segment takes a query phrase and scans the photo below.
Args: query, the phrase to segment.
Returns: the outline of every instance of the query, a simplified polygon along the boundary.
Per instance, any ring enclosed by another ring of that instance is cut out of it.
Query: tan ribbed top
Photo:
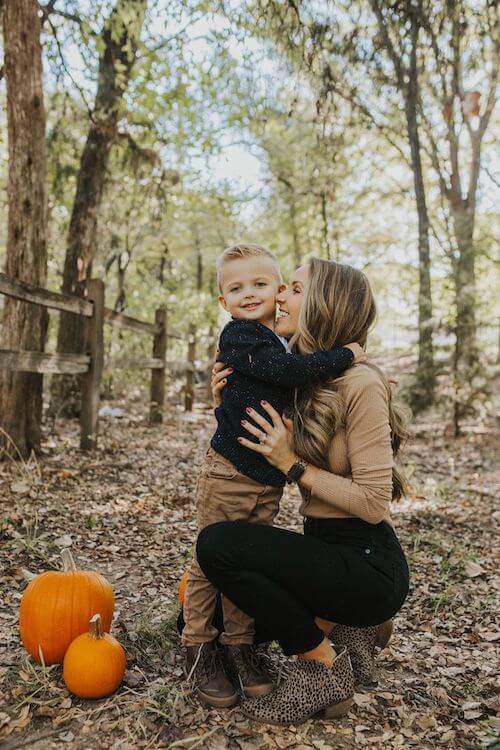
[[[305,516],[317,518],[334,518],[357,517],[375,525],[384,520],[392,525],[388,507],[392,498],[392,478],[393,458],[390,433],[387,389],[379,373],[363,362],[359,362],[346,371],[344,375],[337,379],[339,393],[346,403],[345,425],[334,434],[329,453],[330,472],[319,468],[310,492],[301,489],[303,500],[299,510]]]

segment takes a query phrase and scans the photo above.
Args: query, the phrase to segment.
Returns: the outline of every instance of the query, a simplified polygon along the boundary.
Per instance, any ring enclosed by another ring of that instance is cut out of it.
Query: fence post
[[[187,356],[188,366],[186,372],[185,397],[185,411],[192,411],[194,400],[194,383],[195,365],[196,343],[196,330],[195,325],[191,323],[189,326],[188,339],[188,349]]]
[[[91,279],[88,284],[88,300],[93,302],[94,310],[92,317],[85,319],[85,350],[90,356],[89,371],[82,376],[82,404],[80,421],[81,429],[80,447],[84,450],[89,450],[95,448],[97,444],[98,418],[100,395],[100,385],[104,361],[104,322],[105,286],[103,281],[99,279]]]
[[[155,324],[160,326],[161,330],[154,335],[153,344],[153,358],[160,358],[163,362],[163,367],[160,369],[152,369],[150,396],[150,414],[149,419],[150,423],[161,423],[163,420],[163,411],[165,392],[165,366],[167,342],[167,310],[163,307],[159,307],[155,313]]]

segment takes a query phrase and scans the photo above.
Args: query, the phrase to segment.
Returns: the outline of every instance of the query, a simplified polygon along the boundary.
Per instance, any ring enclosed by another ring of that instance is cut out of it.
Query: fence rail
[[[36,304],[48,308],[74,313],[81,316],[90,317],[93,315],[93,307],[91,303],[81,298],[51,291],[23,282],[13,279],[0,272],[0,294],[14,298],[19,300]]]
[[[25,302],[48,308],[72,313],[83,317],[84,329],[85,353],[47,353],[43,352],[0,350],[0,369],[45,374],[82,374],[82,403],[80,421],[80,444],[82,449],[93,449],[97,444],[100,387],[103,371],[111,369],[151,369],[150,402],[149,420],[153,423],[162,422],[165,396],[166,355],[168,338],[185,339],[181,333],[167,330],[167,310],[163,307],[156,309],[154,323],[133,318],[105,307],[105,286],[103,281],[96,279],[89,280],[87,299],[51,291],[9,277],[0,272],[0,294]],[[138,359],[119,359],[104,363],[104,327],[105,323],[152,337],[152,356]],[[188,340],[189,360],[194,359],[193,327],[190,325]],[[187,399],[192,409],[192,385],[188,372],[186,385]]]
[[[51,354],[29,351],[11,351],[2,349],[0,352],[0,369],[6,369],[12,371],[42,373],[71,374],[79,374],[87,372],[90,362],[90,356],[83,354]]]

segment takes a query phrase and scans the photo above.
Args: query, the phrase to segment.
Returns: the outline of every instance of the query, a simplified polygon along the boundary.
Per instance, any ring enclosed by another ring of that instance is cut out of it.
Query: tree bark
[[[297,214],[296,207],[295,198],[292,191],[290,191],[289,208],[290,221],[292,233],[293,248],[295,264],[299,267],[302,263],[302,256],[297,225],[296,212]]]
[[[476,335],[476,314],[475,249],[473,241],[474,221],[473,213],[461,200],[460,205],[452,207],[454,231],[458,252],[454,270],[456,309],[455,334],[454,369],[456,395],[454,415],[454,432],[456,437],[460,434],[463,418],[473,410],[472,405],[475,390],[474,383],[475,376],[479,374],[481,364],[478,358]]]
[[[417,115],[419,98],[417,54],[420,25],[416,7],[408,0],[405,5],[405,14],[410,23],[410,57],[408,67],[404,63],[403,55],[394,45],[388,30],[387,21],[384,11],[385,4],[377,0],[368,0],[377,20],[381,40],[384,48],[393,65],[397,88],[403,95],[407,128],[407,136],[410,148],[418,221],[418,249],[419,271],[418,308],[419,349],[417,370],[411,396],[411,405],[414,412],[420,411],[433,404],[435,387],[435,372],[432,333],[432,298],[431,293],[429,227],[421,154],[418,117]]]
[[[84,297],[86,284],[90,277],[97,246],[97,225],[104,192],[108,162],[111,148],[118,135],[118,126],[123,97],[130,79],[139,41],[148,0],[118,0],[104,27],[102,36],[104,47],[99,63],[98,87],[88,135],[82,154],[77,179],[76,193],[70,222],[64,267],[62,291]],[[64,377],[54,383],[52,411],[69,416],[78,415],[80,385],[79,380]],[[57,347],[58,352],[83,352],[83,325],[81,319],[70,314],[61,314]]]
[[[47,204],[46,181],[45,118],[43,88],[42,53],[40,40],[41,24],[36,0],[5,0],[2,4],[5,53],[5,74],[7,89],[8,148],[9,154],[8,195],[8,227],[5,272],[10,277],[45,287],[47,270]],[[5,371],[0,377],[0,420],[2,431],[0,441],[6,452],[24,456],[40,450],[42,406],[42,374]],[[4,349],[44,351],[48,317],[47,310],[39,306],[22,302],[6,297],[3,311],[2,344]]]
[[[414,412],[419,412],[429,407],[434,402],[435,388],[435,371],[433,345],[432,312],[431,269],[429,234],[429,222],[426,199],[421,156],[421,149],[417,116],[418,92],[417,50],[419,30],[417,19],[413,13],[411,19],[411,53],[408,74],[408,84],[405,92],[405,111],[413,177],[418,221],[418,267],[419,275],[418,298],[418,363],[411,395],[411,405]]]
[[[331,250],[328,233],[327,201],[326,192],[323,190],[320,195],[321,201],[322,229],[323,241],[323,245],[325,253],[325,257],[327,260],[331,260]]]

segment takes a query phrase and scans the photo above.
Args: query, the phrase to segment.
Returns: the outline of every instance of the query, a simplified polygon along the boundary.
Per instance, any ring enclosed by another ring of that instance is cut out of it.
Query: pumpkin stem
[[[69,548],[66,548],[61,551],[61,555],[63,564],[63,568],[64,572],[76,572],[77,568],[71,552]]]
[[[102,620],[100,614],[96,614],[92,616],[89,622],[90,627],[89,628],[89,633],[92,638],[97,640],[103,638]]]

